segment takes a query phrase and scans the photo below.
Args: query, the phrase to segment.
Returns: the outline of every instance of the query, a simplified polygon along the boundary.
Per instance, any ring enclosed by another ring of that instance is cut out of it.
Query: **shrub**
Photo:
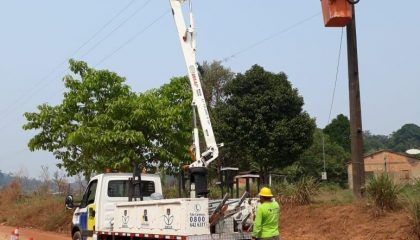
[[[281,184],[274,187],[274,188],[280,195],[280,201],[284,204],[299,205],[303,205],[310,204],[312,201],[314,196],[319,193],[319,185],[313,177],[303,177],[297,181],[298,182],[290,183],[285,182]]]
[[[373,202],[376,208],[381,212],[387,209],[392,210],[396,208],[397,206],[399,195],[402,190],[402,186],[396,183],[391,176],[386,173],[381,174],[377,175],[370,179],[367,184],[366,189],[368,196]]]
[[[413,182],[413,187],[416,191],[420,192],[420,178],[415,178]]]
[[[166,199],[177,198],[179,197],[178,188],[174,185],[163,185],[162,188],[163,193],[163,197]]]
[[[414,235],[420,239],[420,200],[419,196],[415,196],[417,197],[411,197],[407,198],[407,203],[406,208],[409,214],[409,217],[411,225],[413,232]]]
[[[37,228],[50,231],[58,231],[63,232],[69,229],[72,217],[72,211],[66,211],[64,207],[64,199],[61,197],[57,197],[50,195],[29,194],[23,195],[21,191],[19,182],[12,182],[12,183],[0,191],[0,222],[8,225],[15,226],[24,224],[24,226]]]
[[[5,205],[9,203],[15,203],[19,201],[22,197],[22,189],[21,184],[18,180],[14,180],[11,182],[5,187],[1,190],[0,197],[0,205],[5,204]]]
[[[331,205],[335,205],[348,204],[353,202],[354,200],[353,194],[351,190],[349,189],[345,189],[341,187],[338,184],[322,182],[320,186],[319,193],[315,198],[314,201],[318,203]]]

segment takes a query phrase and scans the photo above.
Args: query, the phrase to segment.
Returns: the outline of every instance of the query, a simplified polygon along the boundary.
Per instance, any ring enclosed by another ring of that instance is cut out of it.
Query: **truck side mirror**
[[[65,205],[67,209],[73,209],[75,206],[73,201],[73,197],[72,195],[68,195],[65,200]]]
[[[89,217],[90,217],[94,218],[96,214],[95,210],[93,208],[89,208]]]

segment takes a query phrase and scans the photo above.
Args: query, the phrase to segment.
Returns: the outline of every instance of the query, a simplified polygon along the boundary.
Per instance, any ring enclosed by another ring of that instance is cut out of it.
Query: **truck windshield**
[[[128,197],[128,193],[129,181],[127,180],[110,180],[108,184],[108,197]],[[153,181],[142,181],[142,195],[145,197],[151,196],[150,195],[155,192],[155,186]]]

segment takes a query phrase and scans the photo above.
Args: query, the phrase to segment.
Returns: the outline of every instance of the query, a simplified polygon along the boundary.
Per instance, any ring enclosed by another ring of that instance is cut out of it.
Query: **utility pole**
[[[350,118],[351,155],[353,186],[353,193],[356,198],[361,198],[363,194],[363,188],[365,181],[365,172],[363,156],[363,137],[361,113],[359,78],[358,62],[356,29],[355,12],[355,4],[352,4],[352,19],[348,24],[346,28],[347,30],[347,45],[348,65],[349,87]]]

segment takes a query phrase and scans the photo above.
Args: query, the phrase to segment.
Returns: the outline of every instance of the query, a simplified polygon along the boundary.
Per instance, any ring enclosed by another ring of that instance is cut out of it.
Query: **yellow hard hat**
[[[266,187],[265,187],[261,188],[261,189],[259,193],[259,196],[268,197],[273,197],[273,195],[270,189]]]

